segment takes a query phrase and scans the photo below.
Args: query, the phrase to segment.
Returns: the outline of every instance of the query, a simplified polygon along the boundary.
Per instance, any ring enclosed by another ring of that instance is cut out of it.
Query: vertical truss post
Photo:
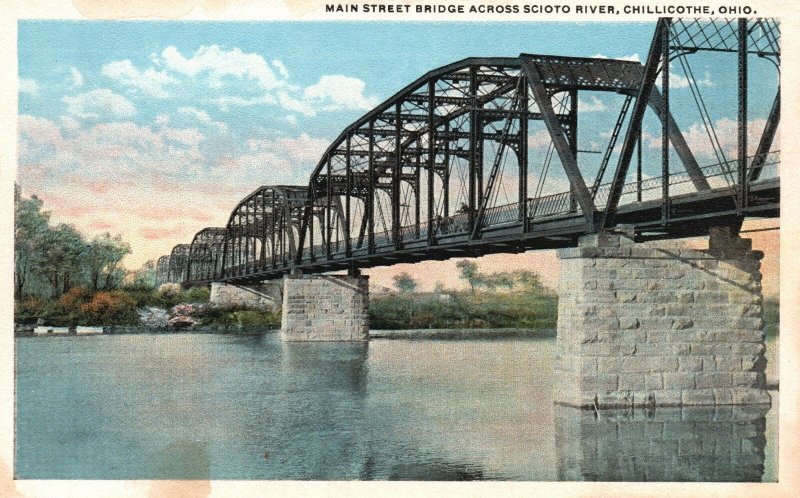
[[[403,157],[402,152],[402,136],[401,105],[399,101],[395,106],[395,164],[392,170],[391,203],[392,205],[391,219],[392,227],[392,237],[395,249],[400,249],[402,245],[400,240],[401,230],[400,208],[401,198],[400,194],[401,190],[401,177]]]
[[[577,161],[578,145],[577,137],[578,129],[578,90],[570,90],[569,95],[570,105],[568,118],[569,140],[570,151]],[[576,200],[574,194],[570,194],[570,211],[574,211],[577,206]]]
[[[662,190],[662,223],[666,224],[670,217],[671,210],[670,206],[669,187],[670,178],[669,159],[669,124],[668,119],[662,119],[662,180],[661,184]],[[669,100],[670,96],[669,81],[670,65],[670,21],[665,19],[662,34],[661,76],[662,78],[662,107],[665,111],[666,116],[670,114]],[[641,134],[641,129],[639,129],[637,134]]]
[[[449,194],[450,188],[450,142],[447,138],[444,143],[444,154],[443,161],[444,165],[442,178],[443,180],[443,194],[442,203],[443,217],[448,218],[450,215]],[[444,123],[444,132],[448,132],[450,128],[448,123]]]
[[[374,120],[369,120],[369,127],[368,162],[368,190],[366,212],[368,219],[368,254],[375,254],[375,235],[374,216],[375,186],[374,151]]]
[[[473,232],[475,224],[475,218],[477,182],[477,169],[483,166],[478,164],[479,159],[477,153],[479,137],[478,129],[477,98],[477,68],[471,65],[469,75],[469,118],[470,132],[469,145],[470,149],[469,172],[468,203],[468,225],[469,233]]]
[[[267,230],[266,203],[266,190],[261,190],[261,202],[260,206],[261,216],[261,241],[262,241],[259,267],[263,270],[266,265]],[[274,231],[275,220],[273,211],[271,218],[272,218],[272,231]],[[274,190],[272,193],[274,198]]]
[[[345,250],[348,260],[352,255],[352,248],[350,231],[351,207],[351,193],[353,186],[351,156],[351,147],[352,133],[347,135],[346,144],[346,154],[345,158],[346,162],[346,191],[345,204],[344,235],[346,243]]]
[[[766,122],[765,127],[760,139],[751,168],[749,179],[751,181],[756,181],[759,177],[767,156],[770,150],[780,119],[780,88],[778,88],[771,110]]]
[[[529,116],[528,85],[526,76],[522,73],[521,78],[522,80],[519,88],[520,108],[521,112],[519,116],[520,123],[520,127],[519,131],[520,139],[518,154],[519,178],[518,184],[519,188],[518,198],[519,202],[519,216],[521,221],[522,233],[528,232],[528,204],[527,200],[528,194],[528,138]]]
[[[415,225],[415,239],[418,239],[420,235],[420,218],[421,214],[420,201],[421,177],[421,153],[418,146],[415,159],[415,178],[414,193],[415,213],[414,221]]]
[[[664,32],[668,28],[665,19],[659,19],[645,65],[642,83],[640,87],[620,154],[618,164],[609,193],[606,207],[600,229],[606,229],[614,224],[622,189],[628,170],[637,138],[641,130],[642,121],[649,97],[655,85],[655,81],[659,60],[661,56]]]
[[[642,202],[642,138],[641,129],[637,133],[636,147],[637,153],[637,202]]]
[[[428,94],[427,127],[428,132],[427,165],[428,172],[427,181],[427,217],[428,221],[427,242],[428,246],[432,245],[434,238],[434,231],[439,227],[434,225],[435,219],[434,188],[434,181],[436,145],[436,135],[434,123],[435,100],[435,80],[431,79],[428,83]]]
[[[748,35],[747,18],[740,18],[738,21],[738,170],[739,202],[738,206],[740,210],[747,207],[749,194],[747,174],[747,127],[748,105],[747,99],[748,83],[747,47]]]
[[[270,234],[271,260],[271,266],[274,268],[277,264],[276,258],[277,254],[275,236],[276,232],[275,227],[275,191],[272,189],[270,202],[273,221],[273,228]],[[286,262],[286,259],[282,257],[282,262],[285,266]]]
[[[331,244],[332,232],[332,223],[331,219],[332,209],[332,173],[331,154],[327,158],[326,165],[327,171],[326,178],[325,223],[324,241],[327,259],[330,260],[332,252]]]
[[[566,134],[553,109],[550,95],[545,88],[537,67],[533,61],[524,60],[523,67],[527,76],[529,85],[563,167],[570,182],[571,191],[576,197],[586,222],[588,232],[595,232],[594,219],[595,208],[589,191],[578,167],[576,158],[572,151]]]

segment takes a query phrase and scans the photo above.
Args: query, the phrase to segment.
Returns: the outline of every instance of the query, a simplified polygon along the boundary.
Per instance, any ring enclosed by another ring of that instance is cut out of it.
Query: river
[[[777,474],[777,390],[772,390],[773,408],[711,408],[614,411],[599,414],[553,405],[554,339],[450,340],[373,340],[367,344],[327,343],[282,343],[277,333],[252,336],[194,334],[16,338],[16,476],[25,479],[189,479],[438,480],[592,480],[775,481]],[[775,383],[776,345],[768,342],[770,382]]]

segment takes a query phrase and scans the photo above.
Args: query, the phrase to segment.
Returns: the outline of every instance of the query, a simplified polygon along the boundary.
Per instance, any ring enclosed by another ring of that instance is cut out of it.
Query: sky
[[[236,202],[262,185],[306,185],[317,160],[342,129],[413,80],[432,69],[469,56],[517,56],[520,52],[644,60],[652,37],[654,23],[515,23],[193,22],[20,21],[18,28],[19,96],[19,163],[17,179],[25,195],[37,194],[52,213],[53,222],[71,223],[89,237],[105,232],[120,233],[133,247],[124,264],[132,269],[171,250],[177,243],[187,243],[203,227],[224,226]],[[696,81],[703,92],[724,146],[730,153],[735,146],[735,64],[723,64],[710,55],[694,66]],[[701,164],[709,164],[711,152],[693,106],[686,76],[674,67],[671,84],[675,114]],[[773,95],[777,74],[765,61],[753,61],[750,102],[751,132],[760,133]],[[553,252],[483,258],[484,266],[542,269],[547,284],[556,285]],[[589,95],[580,100],[580,115],[609,122],[617,118],[613,97]],[[580,135],[579,148],[596,149],[608,138],[591,132]],[[660,144],[653,122],[646,129],[647,154],[656,155]],[[387,285],[399,269],[374,270],[375,282]],[[438,271],[447,284],[459,285],[452,271]],[[422,275],[430,275],[429,263],[411,269]],[[434,286],[432,277],[423,277],[424,287]],[[528,141],[537,147],[537,136]]]

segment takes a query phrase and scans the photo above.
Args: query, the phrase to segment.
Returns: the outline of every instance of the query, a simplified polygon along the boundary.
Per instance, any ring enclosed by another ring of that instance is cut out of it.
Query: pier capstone
[[[765,375],[766,366],[760,264],[763,253],[751,250],[751,241],[734,235],[726,228],[711,229],[708,250],[689,249],[681,242],[651,242],[634,244],[630,239],[617,235],[593,235],[582,237],[579,247],[559,250],[561,265],[557,337],[557,403],[574,406],[602,408],[637,406],[770,404]]]
[[[281,334],[283,341],[368,341],[369,325],[368,313],[369,297],[368,276],[304,275],[291,275],[284,277],[284,284]]]

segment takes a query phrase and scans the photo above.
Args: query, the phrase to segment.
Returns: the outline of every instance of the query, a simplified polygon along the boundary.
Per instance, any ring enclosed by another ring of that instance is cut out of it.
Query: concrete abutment
[[[369,319],[368,315],[369,297],[368,276],[314,275],[289,275],[284,278],[281,336],[284,341],[367,341],[369,336]]]
[[[766,387],[760,260],[763,254],[751,249],[750,240],[740,238],[726,229],[711,229],[708,250],[689,249],[679,242],[652,242],[637,244],[620,235],[594,235],[582,237],[579,247],[559,250],[561,265],[557,338],[556,402],[564,405],[601,408],[641,406],[734,405],[771,403]]]

